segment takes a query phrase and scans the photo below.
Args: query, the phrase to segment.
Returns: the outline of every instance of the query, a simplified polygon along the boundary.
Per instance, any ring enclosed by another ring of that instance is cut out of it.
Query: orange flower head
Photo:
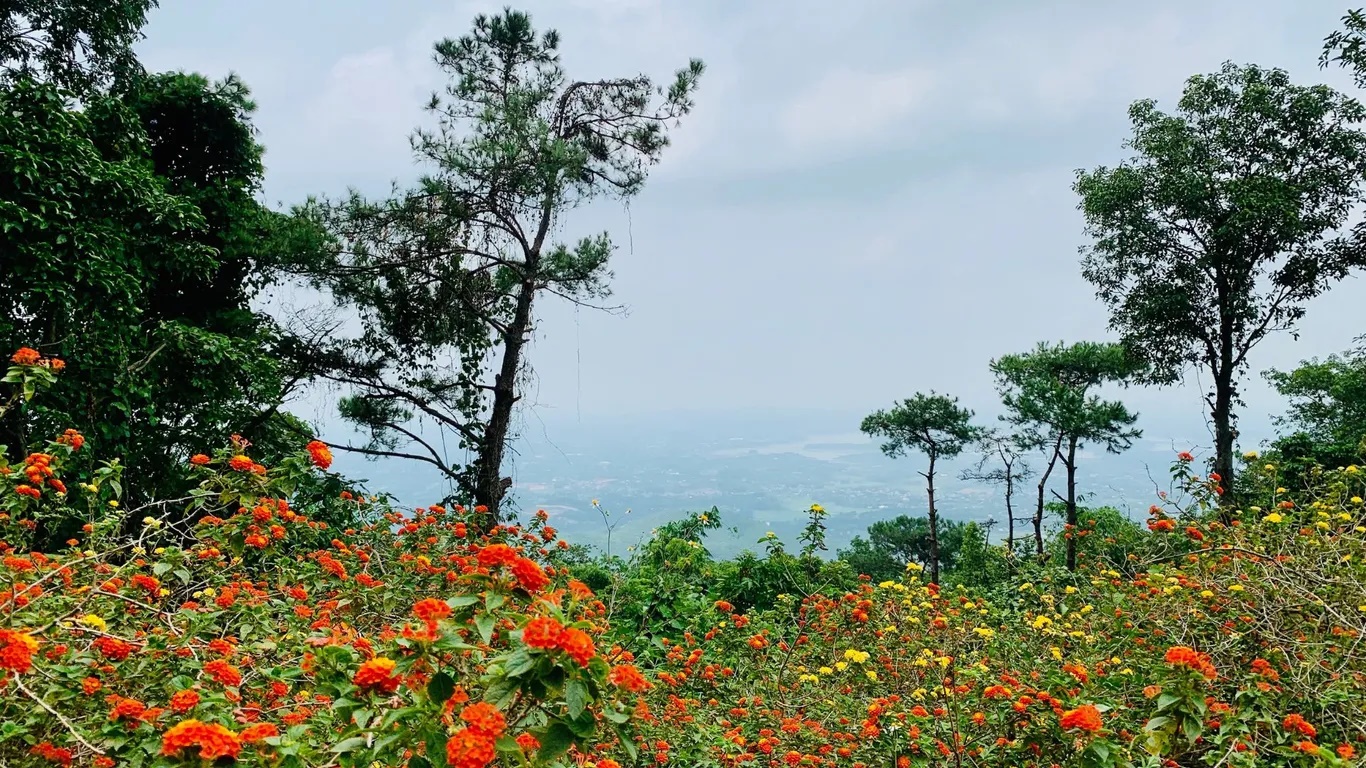
[[[201,759],[211,761],[224,757],[236,758],[241,750],[242,744],[236,733],[221,725],[204,723],[194,719],[188,719],[170,728],[163,734],[161,754],[165,756],[174,756],[186,749],[198,747]]]
[[[560,634],[564,631],[564,627],[555,619],[548,617],[537,617],[530,620],[526,625],[523,631],[523,641],[528,647],[542,649],[550,649],[556,647]]]
[[[26,673],[32,669],[32,658],[38,648],[38,641],[25,632],[5,629],[0,629],[0,669],[6,670],[17,673]]]
[[[416,603],[413,607],[413,614],[418,618],[427,622],[434,622],[452,615],[452,610],[448,604],[443,601],[433,598],[426,598]]]
[[[461,713],[460,717],[474,733],[493,739],[496,739],[506,731],[506,721],[503,714],[493,706],[485,702],[478,702],[465,708]]]
[[[549,584],[550,580],[538,563],[523,557],[515,560],[511,566],[511,570],[521,587],[526,591],[533,594],[537,593]]]
[[[446,747],[448,765],[452,768],[484,768],[494,759],[495,753],[494,740],[469,728],[463,728],[448,740]]]
[[[1299,714],[1291,714],[1282,720],[1282,726],[1286,731],[1298,734],[1311,739],[1317,737],[1317,731],[1315,727],[1309,723]]]
[[[364,662],[357,671],[353,679],[353,683],[363,689],[373,689],[387,694],[396,690],[400,682],[399,678],[395,673],[396,662],[392,659],[378,657]]]
[[[258,743],[267,738],[275,737],[280,735],[279,729],[273,723],[258,723],[246,727],[239,735],[240,740],[244,743]]]
[[[628,691],[636,693],[642,692],[652,688],[651,684],[634,665],[623,664],[612,667],[608,678],[610,682]]]
[[[1104,727],[1099,710],[1095,706],[1087,704],[1063,713],[1060,719],[1060,725],[1065,731],[1074,729],[1092,733],[1098,732]]]
[[[1217,677],[1217,673],[1207,654],[1198,652],[1187,646],[1174,646],[1168,650],[1165,656],[1165,661],[1172,666],[1189,668],[1212,680]]]
[[[326,470],[331,466],[333,459],[332,453],[327,445],[317,440],[313,440],[307,444],[306,449],[313,464],[320,469]]]
[[[39,352],[31,348],[25,347],[21,347],[10,358],[14,364],[22,366],[30,366],[35,364],[40,360],[41,356]]]
[[[196,691],[189,689],[184,689],[173,694],[170,700],[170,708],[175,712],[179,714],[186,714],[194,709],[198,704],[200,700],[200,696]]]
[[[566,628],[561,634],[557,642],[558,647],[562,650],[581,666],[587,666],[596,653],[592,638],[584,631],[574,628]]]

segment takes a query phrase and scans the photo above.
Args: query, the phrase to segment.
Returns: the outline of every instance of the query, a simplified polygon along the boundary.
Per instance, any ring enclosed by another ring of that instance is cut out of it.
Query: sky
[[[528,0],[517,6],[562,34],[562,60],[574,80],[645,73],[665,80],[692,56],[707,62],[695,110],[674,132],[674,141],[638,198],[597,203],[568,215],[559,234],[566,239],[607,229],[616,241],[614,299],[628,311],[609,315],[545,301],[532,353],[536,374],[529,401],[539,416],[580,419],[665,412],[795,408],[865,412],[928,388],[951,393],[984,412],[996,407],[988,360],[1049,341],[1107,339],[1107,313],[1079,274],[1077,249],[1086,240],[1071,183],[1077,170],[1124,159],[1128,104],[1147,97],[1170,109],[1188,76],[1216,70],[1225,60],[1286,68],[1298,84],[1325,82],[1359,97],[1346,72],[1317,68],[1321,43],[1347,9],[1337,0],[1154,0],[1138,3],[1084,1],[808,0]],[[355,188],[372,195],[416,176],[406,137],[424,118],[420,105],[443,81],[430,56],[434,41],[466,33],[475,14],[500,10],[502,3],[375,0],[162,0],[138,52],[149,69],[240,75],[256,94],[260,139],[266,148],[265,197],[282,206]],[[1254,352],[1245,411],[1255,419],[1280,408],[1256,372],[1345,349],[1366,327],[1361,279],[1353,279],[1312,304],[1298,341],[1282,335]],[[1124,399],[1142,413],[1200,421],[1199,382],[1188,387],[1129,392]]]

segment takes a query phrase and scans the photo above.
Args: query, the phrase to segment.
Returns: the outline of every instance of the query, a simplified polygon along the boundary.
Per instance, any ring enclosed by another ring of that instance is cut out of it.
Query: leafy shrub
[[[189,458],[200,482],[184,499],[125,511],[120,504],[120,468],[111,462],[80,480],[66,475],[70,458],[92,449],[70,430],[17,465],[0,471],[0,765],[174,766],[229,762],[250,766],[482,766],[487,764],[552,765],[591,759],[608,768],[636,750],[622,728],[648,684],[622,649],[598,647],[606,610],[585,585],[563,580],[548,558],[559,544],[541,514],[527,527],[501,526],[479,536],[482,509],[428,507],[405,515],[348,492],[336,502],[361,507],[370,524],[340,531],[293,508],[289,495],[329,466],[331,453],[318,441],[269,469],[254,461],[240,438],[215,454]],[[42,553],[27,549],[41,520],[79,516],[86,520],[62,551]],[[52,366],[22,350],[7,376],[25,400],[51,379]]]

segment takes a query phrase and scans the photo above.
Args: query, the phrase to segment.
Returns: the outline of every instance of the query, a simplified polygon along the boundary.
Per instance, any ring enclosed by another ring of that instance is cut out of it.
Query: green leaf
[[[584,711],[590,701],[590,695],[586,684],[581,680],[576,678],[568,681],[565,692],[565,696],[569,718],[576,721]]]
[[[1201,735],[1204,729],[1202,722],[1193,718],[1189,718],[1182,721],[1182,731],[1188,742],[1193,744]]]
[[[508,754],[514,754],[521,751],[521,747],[517,742],[515,738],[510,735],[506,734],[498,739],[495,744],[495,748],[498,752]]]
[[[1171,693],[1163,693],[1158,697],[1157,704],[1158,711],[1164,711],[1180,701],[1181,697]]]
[[[541,745],[536,757],[540,762],[549,763],[565,753],[574,742],[574,734],[566,724],[558,720],[551,723],[537,738]]]
[[[479,597],[472,595],[461,595],[455,597],[449,598],[445,601],[447,605],[453,609],[472,605],[478,602]]]
[[[173,568],[172,564],[165,562],[158,562],[153,565],[153,574],[159,578],[168,572]]]
[[[516,693],[520,686],[516,681],[504,677],[496,680],[487,687],[484,694],[485,701],[501,709]]]
[[[439,672],[432,677],[427,686],[427,692],[430,699],[436,703],[445,703],[454,693],[455,683],[452,677],[448,674],[444,672]]]
[[[334,753],[343,753],[350,752],[365,746],[367,742],[367,738],[358,736],[346,739],[333,746],[330,751]]]
[[[592,712],[585,711],[578,717],[569,721],[568,724],[572,732],[578,737],[582,739],[587,739],[592,737],[596,733],[597,727],[597,722]]]
[[[421,755],[415,755],[408,761],[408,768],[431,768],[431,762]]]
[[[510,677],[517,677],[522,675],[534,668],[536,660],[525,648],[518,648],[517,650],[508,655],[504,661],[504,670],[506,675]]]
[[[475,624],[484,642],[487,643],[491,642],[495,622],[495,618],[491,614],[485,613],[480,613],[475,618]]]
[[[1149,731],[1155,731],[1161,728],[1170,722],[1171,718],[1166,716],[1160,716],[1150,719],[1145,726],[1144,730]]]

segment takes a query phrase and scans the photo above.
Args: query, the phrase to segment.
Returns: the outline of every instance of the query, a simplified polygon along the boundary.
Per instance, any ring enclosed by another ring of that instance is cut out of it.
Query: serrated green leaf
[[[510,677],[517,677],[524,674],[529,671],[535,666],[536,658],[531,655],[525,648],[520,648],[508,655],[504,662],[504,672]]]
[[[536,756],[540,762],[549,763],[565,753],[574,743],[574,734],[566,724],[558,720],[553,722],[537,736],[541,746]]]
[[[590,700],[589,692],[585,683],[579,679],[570,679],[566,685],[565,694],[568,715],[571,720],[576,720],[582,715]]]

